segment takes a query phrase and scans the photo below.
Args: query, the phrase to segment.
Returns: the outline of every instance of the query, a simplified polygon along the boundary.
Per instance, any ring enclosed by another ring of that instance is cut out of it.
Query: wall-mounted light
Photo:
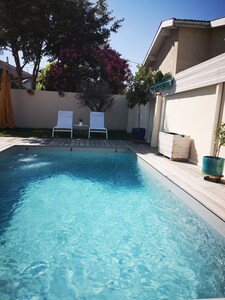
[[[34,90],[30,89],[27,89],[27,93],[30,95],[34,95]]]

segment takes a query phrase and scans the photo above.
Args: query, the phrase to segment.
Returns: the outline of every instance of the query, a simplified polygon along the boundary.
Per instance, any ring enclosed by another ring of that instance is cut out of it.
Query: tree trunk
[[[21,69],[19,54],[15,46],[12,45],[12,52],[16,66],[18,84],[18,88],[21,89],[23,89],[22,80],[22,67]]]
[[[140,105],[138,105],[138,128],[140,128]]]
[[[39,48],[35,55],[36,59],[34,63],[34,65],[32,75],[32,89],[34,90],[36,89],[36,85],[37,77],[39,71],[41,59],[42,54],[41,56],[42,51],[43,43],[44,42],[40,41]]]
[[[32,77],[32,89],[35,90],[36,88],[37,76],[39,71],[40,63],[40,58],[36,60],[34,64],[33,72]]]

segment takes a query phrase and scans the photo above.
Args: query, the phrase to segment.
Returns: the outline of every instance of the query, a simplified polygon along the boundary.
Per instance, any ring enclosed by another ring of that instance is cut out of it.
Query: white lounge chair
[[[103,133],[106,134],[106,139],[108,139],[108,131],[104,126],[104,112],[90,112],[90,123],[88,137],[90,139],[91,132],[99,133]]]
[[[53,126],[52,135],[53,138],[56,131],[66,132],[70,132],[71,134],[71,139],[73,136],[73,111],[58,111],[58,117],[57,124],[54,128]]]

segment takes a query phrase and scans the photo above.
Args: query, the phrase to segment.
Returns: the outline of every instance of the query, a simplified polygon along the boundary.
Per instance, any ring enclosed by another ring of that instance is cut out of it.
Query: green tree
[[[99,0],[94,4],[87,0],[59,0],[57,1],[53,0],[54,11],[51,16],[50,21],[51,29],[48,38],[48,43],[46,46],[46,50],[48,54],[55,59],[59,57],[61,49],[67,49],[74,45],[77,50],[82,51],[83,48],[87,48],[91,46],[102,46],[108,43],[111,33],[117,32],[122,23],[123,19],[114,21],[115,18],[111,16],[112,11],[108,11],[108,6],[105,0]]]
[[[138,118],[138,126],[140,129],[140,105],[146,105],[148,101],[155,97],[151,94],[150,89],[150,87],[154,81],[154,78],[153,73],[151,67],[147,72],[144,66],[138,66],[138,71],[136,72],[134,76],[132,76],[128,82],[128,85],[126,95],[128,103],[128,107],[132,109],[134,108],[134,106],[138,105],[138,111],[139,109]]]
[[[33,87],[35,84],[37,75],[42,57],[45,53],[43,48],[45,44],[46,37],[49,24],[49,5],[46,5],[44,0],[31,1],[25,0],[0,0],[0,46],[5,49],[11,51],[15,61],[18,78],[18,87],[22,89],[22,69],[29,63],[33,62]]]
[[[53,62],[52,63],[48,63],[45,68],[42,69],[41,72],[39,72],[37,79],[37,87],[36,85],[37,90],[49,90],[49,88],[48,88],[50,83],[49,82],[49,76]]]
[[[107,11],[107,7],[106,0],[99,0],[94,4],[87,0],[0,0],[0,47],[11,51],[15,61],[18,77],[18,82],[19,88],[22,88],[22,69],[29,63],[33,63],[33,89],[36,85],[36,78],[39,70],[41,59],[46,55],[52,59],[57,58],[62,47],[68,47],[75,43],[81,50],[85,44],[87,48],[90,45],[103,45],[107,43],[110,36],[111,32],[116,32],[121,25],[122,20],[115,21],[110,12]]]
[[[111,94],[111,89],[109,83],[101,80],[100,80],[96,82],[92,81],[85,81],[81,87],[81,93],[79,93],[80,102],[81,106],[85,106],[90,107],[91,111],[104,112],[111,109],[114,104],[114,98]]]

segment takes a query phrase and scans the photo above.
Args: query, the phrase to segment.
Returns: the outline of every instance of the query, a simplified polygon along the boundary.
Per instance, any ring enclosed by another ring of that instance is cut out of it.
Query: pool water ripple
[[[199,218],[181,201],[138,165],[134,156],[128,153],[44,153],[37,154],[16,154],[8,160],[0,160],[1,167],[4,172],[0,185],[4,192],[1,202],[0,222],[1,226],[0,247],[0,258],[2,262],[0,269],[0,299],[74,299],[174,299],[193,299],[225,296],[225,240]],[[14,188],[4,189],[5,184]]]

